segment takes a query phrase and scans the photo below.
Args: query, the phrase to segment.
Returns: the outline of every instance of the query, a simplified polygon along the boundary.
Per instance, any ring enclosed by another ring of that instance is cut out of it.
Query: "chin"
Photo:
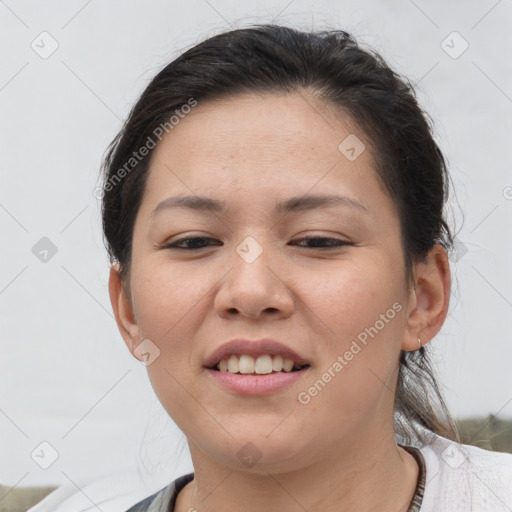
[[[278,433],[277,429],[268,436],[268,430],[258,430],[253,423],[250,429],[238,435],[234,435],[216,441],[212,439],[208,446],[201,447],[214,459],[220,464],[234,471],[240,471],[263,475],[274,472],[292,471],[297,469],[297,459],[303,457],[305,448],[296,434],[284,429]]]

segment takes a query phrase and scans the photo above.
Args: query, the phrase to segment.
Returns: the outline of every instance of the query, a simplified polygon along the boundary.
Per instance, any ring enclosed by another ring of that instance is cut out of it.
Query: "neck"
[[[176,512],[195,510],[202,512],[211,512],[230,509],[251,512],[265,510],[322,512],[356,511],[361,512],[406,512],[413,497],[418,476],[418,466],[413,456],[396,445],[393,428],[373,439],[373,443],[367,439],[362,440],[359,432],[356,440],[348,440],[336,451],[330,450],[329,456],[317,457],[306,465],[303,460],[300,468],[287,471],[274,472],[270,469],[258,474],[226,467],[205,456],[194,444],[190,444],[195,473],[193,481],[188,484],[178,496],[175,508]]]

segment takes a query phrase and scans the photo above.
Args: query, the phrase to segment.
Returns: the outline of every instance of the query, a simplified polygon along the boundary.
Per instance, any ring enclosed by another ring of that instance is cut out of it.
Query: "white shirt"
[[[489,451],[469,445],[461,445],[434,434],[431,441],[420,449],[425,460],[426,470],[426,485],[420,512],[512,512],[512,454]]]

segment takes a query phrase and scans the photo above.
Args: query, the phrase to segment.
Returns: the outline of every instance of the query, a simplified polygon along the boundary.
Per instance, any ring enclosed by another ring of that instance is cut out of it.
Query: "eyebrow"
[[[276,203],[275,208],[276,213],[286,213],[302,211],[307,211],[319,208],[329,208],[337,206],[351,207],[369,214],[368,209],[362,204],[354,199],[346,196],[336,195],[305,195],[290,198],[286,200]],[[174,208],[184,208],[206,213],[229,213],[230,210],[225,202],[215,199],[207,197],[194,195],[196,196],[188,196],[170,197],[163,200],[155,207],[150,216],[151,217],[164,210]]]

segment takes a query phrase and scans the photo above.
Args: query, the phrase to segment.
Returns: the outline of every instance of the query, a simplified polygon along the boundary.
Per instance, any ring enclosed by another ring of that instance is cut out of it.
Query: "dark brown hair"
[[[150,157],[163,126],[168,133],[172,127],[171,116],[180,116],[186,106],[197,102],[244,93],[286,93],[309,90],[327,105],[341,108],[370,140],[375,158],[376,171],[394,203],[400,218],[406,280],[411,285],[413,264],[424,260],[437,242],[447,250],[453,249],[453,238],[444,216],[449,177],[445,160],[433,137],[432,121],[417,103],[414,87],[409,80],[390,68],[376,51],[362,48],[352,35],[342,30],[307,32],[277,25],[257,25],[252,27],[224,32],[199,43],[165,66],[151,81],[131,111],[122,129],[109,146],[103,162],[103,189],[102,210],[104,237],[111,263],[119,263],[123,284],[129,284],[133,227],[144,191]],[[456,427],[444,402],[429,361],[426,346],[414,351],[401,352],[395,407],[395,432],[407,440],[425,440],[423,429],[459,441]],[[138,159],[142,147],[147,147],[146,157]]]

